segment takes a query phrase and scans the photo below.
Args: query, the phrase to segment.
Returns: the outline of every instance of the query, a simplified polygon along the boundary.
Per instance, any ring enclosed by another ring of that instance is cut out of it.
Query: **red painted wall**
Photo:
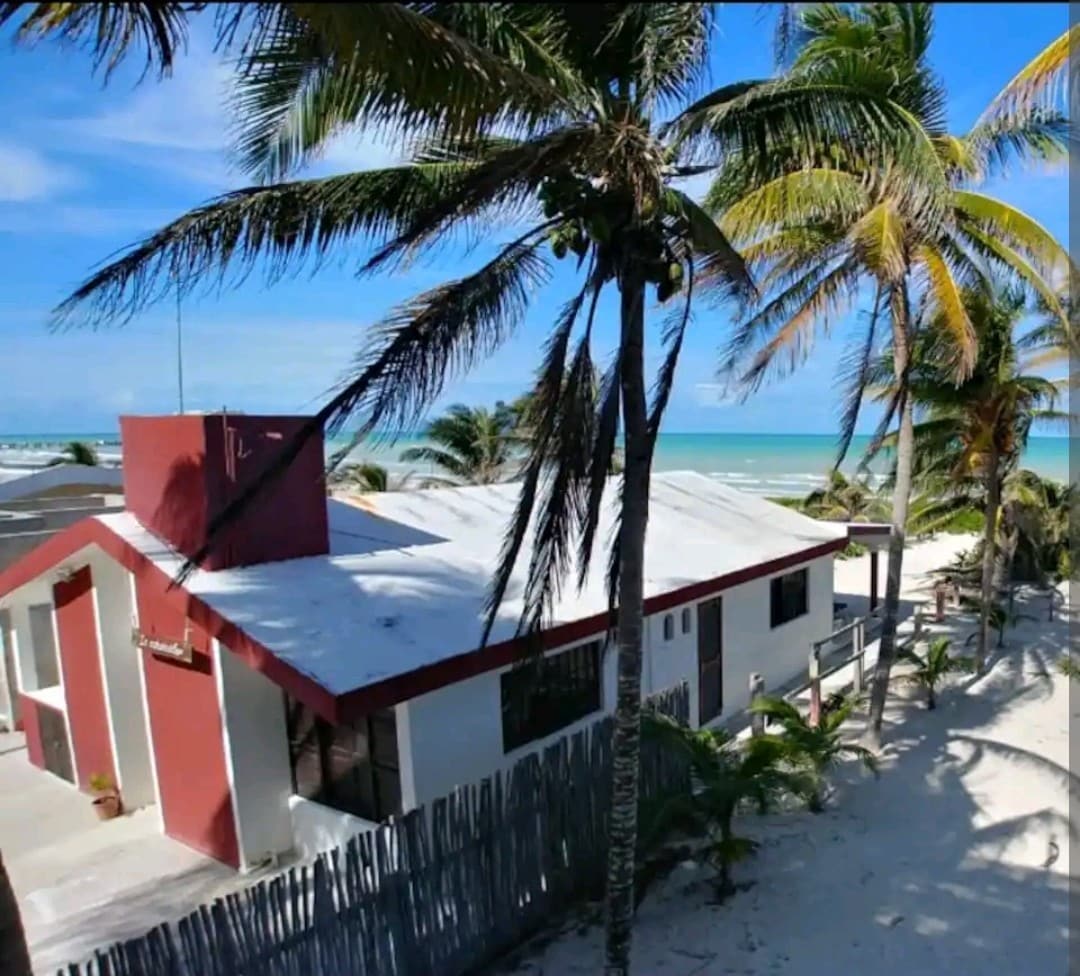
[[[205,541],[209,521],[249,484],[286,445],[307,418],[215,414],[199,415],[121,418],[126,504],[139,521],[186,555],[193,555]],[[309,441],[284,474],[254,504],[242,520],[222,539],[202,565],[211,570],[328,553],[328,535],[322,431]]]
[[[41,769],[45,768],[44,756],[37,711],[40,706],[37,701],[24,695],[20,695],[23,724],[25,732],[28,757],[30,763]]]
[[[93,597],[91,570],[84,566],[69,579],[54,585],[53,590],[59,654],[78,785],[88,791],[91,775],[101,773],[115,782],[116,772],[110,737]]]
[[[234,867],[239,866],[239,854],[224,751],[224,743],[208,633],[193,624],[189,636],[196,648],[191,665],[143,652],[148,711],[165,834]],[[169,641],[183,640],[185,615],[164,601],[164,584],[142,576],[137,581],[139,628],[146,635]]]

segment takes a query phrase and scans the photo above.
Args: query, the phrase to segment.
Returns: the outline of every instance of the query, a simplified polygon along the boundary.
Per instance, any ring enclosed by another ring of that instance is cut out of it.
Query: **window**
[[[600,679],[601,641],[594,641],[551,656],[530,661],[501,674],[501,703],[504,752],[509,752],[532,741],[543,738],[598,710],[600,706]]]
[[[804,568],[771,580],[771,627],[777,627],[808,613],[808,570]]]
[[[692,623],[692,616],[690,608],[684,608],[681,612],[681,631],[684,635],[691,633]]]
[[[316,715],[300,703],[286,697],[287,727],[294,792],[303,797],[368,820],[379,822],[401,812],[401,802],[395,715],[393,709],[382,710],[348,723],[332,725]]]
[[[674,635],[674,620],[672,614],[666,614],[663,619],[663,637],[664,641],[669,641],[673,639]]]

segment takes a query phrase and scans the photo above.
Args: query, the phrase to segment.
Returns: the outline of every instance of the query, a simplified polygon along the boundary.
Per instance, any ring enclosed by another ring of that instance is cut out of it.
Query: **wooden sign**
[[[137,628],[133,628],[132,634],[135,645],[141,650],[146,650],[157,656],[185,663],[191,663],[193,654],[193,646],[186,631],[183,640],[178,642],[165,640],[145,634]]]

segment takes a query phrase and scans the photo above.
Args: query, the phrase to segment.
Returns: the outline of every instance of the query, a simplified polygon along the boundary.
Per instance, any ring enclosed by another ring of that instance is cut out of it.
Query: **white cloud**
[[[25,202],[46,199],[54,196],[60,191],[73,185],[77,182],[74,174],[66,168],[50,162],[43,154],[31,148],[0,143],[0,202]]]
[[[738,401],[727,385],[718,383],[706,382],[695,383],[693,388],[694,398],[698,404],[702,406],[716,407],[734,404]]]

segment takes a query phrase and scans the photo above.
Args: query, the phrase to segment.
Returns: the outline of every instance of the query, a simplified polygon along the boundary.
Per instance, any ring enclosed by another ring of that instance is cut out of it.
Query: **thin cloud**
[[[51,198],[78,183],[77,175],[67,168],[52,162],[41,153],[31,148],[0,143],[0,201],[21,203]]]

